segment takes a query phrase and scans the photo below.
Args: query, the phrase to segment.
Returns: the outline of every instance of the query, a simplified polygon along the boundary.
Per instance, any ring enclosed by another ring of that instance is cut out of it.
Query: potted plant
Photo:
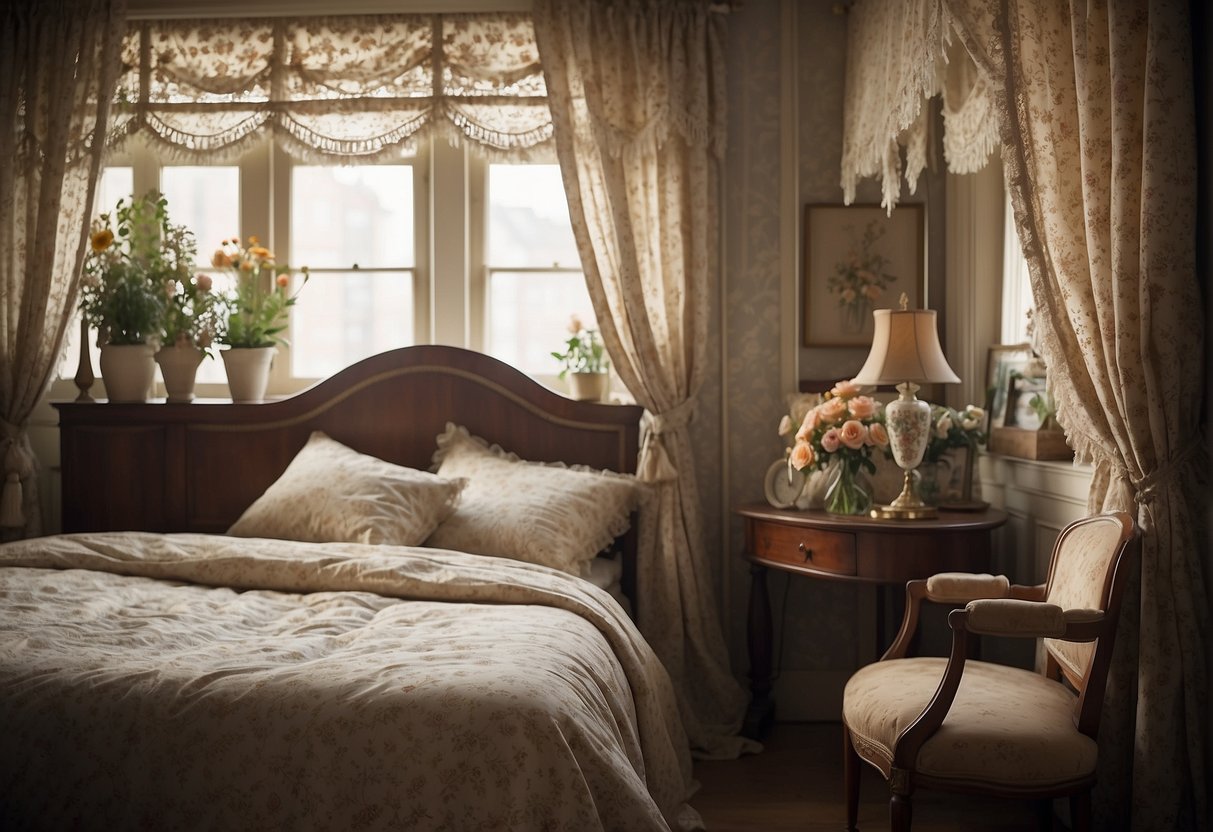
[[[985,410],[974,405],[968,405],[960,411],[941,405],[931,404],[931,432],[922,462],[917,470],[919,475],[918,489],[921,497],[928,505],[955,504],[970,497],[972,470],[977,445],[984,443]],[[963,461],[957,466],[956,451],[963,449],[965,453]]]
[[[86,323],[97,330],[101,357],[101,370],[109,402],[147,401],[154,376],[154,357],[166,305],[165,281],[175,275],[178,264],[192,257],[191,237],[179,234],[169,222],[166,199],[154,191],[136,199],[120,199],[113,213],[102,213],[92,224],[81,289],[80,307]]]
[[[570,398],[583,401],[605,401],[609,387],[609,361],[599,331],[595,329],[586,329],[577,315],[571,315],[568,327],[569,337],[565,343],[565,350],[561,352],[552,351],[551,355],[565,365],[558,376],[562,379],[569,378]]]
[[[223,297],[216,341],[228,348],[221,351],[233,400],[238,403],[262,401],[268,384],[269,370],[278,345],[287,343],[282,334],[288,325],[288,309],[296,303],[298,295],[309,276],[307,267],[302,268],[303,282],[294,293],[290,292],[291,275],[289,266],[275,264],[275,255],[254,237],[249,237],[247,246],[242,247],[238,238],[225,239],[213,256],[212,264],[215,268],[232,270],[235,275],[235,288]]]

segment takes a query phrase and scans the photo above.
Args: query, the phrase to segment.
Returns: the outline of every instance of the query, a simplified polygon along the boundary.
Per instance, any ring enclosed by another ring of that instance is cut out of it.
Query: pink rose
[[[835,428],[830,428],[822,437],[821,442],[823,450],[827,453],[835,453],[839,448],[841,444],[838,430]]]
[[[889,441],[885,426],[878,422],[870,425],[868,429],[869,434],[872,444],[881,447],[887,447]]]
[[[850,380],[844,380],[836,383],[830,391],[836,397],[844,399],[849,399],[859,394],[862,390],[861,386]]]
[[[847,413],[847,405],[845,400],[841,398],[831,398],[818,407],[819,415],[819,421],[823,423],[838,423]]]
[[[796,443],[792,450],[790,460],[792,466],[797,470],[802,470],[813,462],[814,456],[811,445],[807,442],[800,441]]]
[[[812,408],[806,414],[799,429],[798,430],[795,437],[797,441],[801,441],[806,440],[817,426],[818,418],[818,408]]]
[[[842,444],[849,448],[858,450],[865,445],[867,438],[867,430],[863,424],[857,420],[849,420],[844,423],[839,431],[839,438]]]
[[[874,415],[877,405],[876,401],[868,396],[856,396],[848,401],[848,408],[852,417],[860,420],[867,419]]]

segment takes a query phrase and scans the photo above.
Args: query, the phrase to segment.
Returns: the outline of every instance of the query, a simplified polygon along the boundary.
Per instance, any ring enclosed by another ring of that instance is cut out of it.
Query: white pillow
[[[351,542],[400,545],[419,545],[454,509],[465,483],[394,464],[354,451],[316,430],[283,473],[227,531],[233,536],[273,538],[311,542]]]
[[[584,577],[589,573],[589,562],[629,527],[631,512],[638,506],[644,486],[632,476],[580,466],[525,461],[468,433],[467,429],[448,423],[446,431],[438,437],[434,462],[440,477],[468,480],[457,509],[426,539],[425,546],[517,559],[546,566]]]

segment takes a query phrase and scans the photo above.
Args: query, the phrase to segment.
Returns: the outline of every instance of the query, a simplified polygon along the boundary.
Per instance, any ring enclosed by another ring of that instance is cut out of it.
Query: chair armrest
[[[945,572],[934,575],[926,580],[927,599],[939,603],[953,603],[960,604],[979,599],[999,599],[1009,597],[1010,583],[1006,576],[957,572]]]
[[[977,634],[1015,637],[1050,638],[1081,641],[1090,639],[1087,630],[1102,623],[1104,617],[1102,611],[1083,609],[1064,609],[1054,604],[1032,601],[1009,599],[974,600],[965,607],[967,630]]]

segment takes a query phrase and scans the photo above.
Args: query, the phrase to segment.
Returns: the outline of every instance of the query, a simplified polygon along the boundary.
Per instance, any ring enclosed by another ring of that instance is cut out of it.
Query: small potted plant
[[[943,405],[931,404],[931,431],[922,462],[917,470],[920,478],[918,485],[920,497],[929,505],[954,504],[969,497],[965,478],[971,479],[976,446],[984,442],[985,410],[971,404],[959,411]],[[957,452],[962,450],[966,456],[958,458]]]
[[[121,198],[112,213],[103,213],[92,222],[82,281],[80,307],[86,323],[98,331],[102,375],[109,402],[140,402],[148,399],[155,371],[154,354],[160,340],[166,305],[166,282],[176,279],[182,264],[193,260],[192,236],[169,222],[166,198],[154,191],[136,199]]]
[[[290,292],[291,272],[289,266],[277,264],[273,253],[252,236],[244,248],[236,237],[223,241],[212,257],[212,267],[232,270],[235,275],[235,288],[223,296],[215,341],[227,348],[221,351],[233,401],[238,403],[261,402],[268,385],[269,370],[278,345],[288,343],[282,334],[288,325],[288,311],[295,303],[309,276],[307,267],[302,268],[303,281],[294,292]]]
[[[609,388],[609,362],[599,330],[586,328],[579,317],[575,314],[570,317],[568,327],[569,337],[565,343],[565,350],[561,352],[554,351],[550,354],[564,365],[558,377],[562,379],[568,378],[570,398],[581,401],[605,401]]]

